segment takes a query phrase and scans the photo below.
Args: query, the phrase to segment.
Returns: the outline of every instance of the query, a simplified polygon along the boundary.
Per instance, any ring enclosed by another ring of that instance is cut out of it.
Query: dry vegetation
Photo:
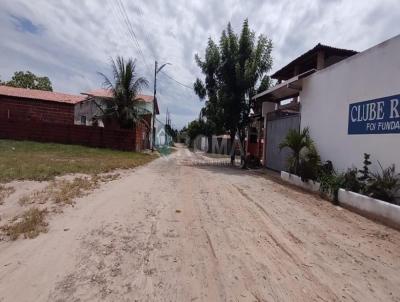
[[[46,218],[49,213],[57,213],[62,211],[62,207],[68,204],[73,204],[75,199],[84,196],[94,189],[100,186],[100,184],[117,178],[120,174],[108,173],[116,169],[125,169],[137,167],[155,159],[158,155],[90,148],[81,146],[43,143],[24,141],[0,140],[0,212],[3,223],[0,223],[0,232],[7,238],[14,240],[18,239],[21,234],[26,238],[34,238],[41,232],[46,231],[47,227]],[[50,181],[47,187],[28,191],[25,195],[16,197],[14,202],[20,205],[11,204],[13,197],[7,198],[15,191],[13,187],[1,184],[16,180]],[[75,173],[83,175],[79,177],[67,175]]]
[[[97,174],[108,172],[114,169],[124,169],[133,168],[144,164],[156,158],[156,155],[152,155],[140,153],[118,151],[106,149],[91,148],[82,146],[32,142],[25,141],[0,140],[0,182],[6,182],[14,180],[52,180],[56,176],[73,173]]]
[[[0,184],[0,205],[2,204],[5,199],[6,198],[14,192],[15,192],[15,189],[12,187],[7,187],[3,185]]]
[[[110,174],[98,176],[100,175],[77,177],[70,180],[66,179],[56,180],[51,181],[49,185],[45,189],[36,191],[28,195],[22,196],[18,202],[21,207],[32,206],[30,209],[12,218],[9,223],[0,227],[1,232],[12,240],[17,240],[21,234],[26,238],[34,238],[41,232],[47,231],[47,223],[45,219],[50,212],[59,212],[63,206],[73,204],[75,199],[83,196],[87,194],[92,190],[99,187],[101,183],[113,180],[119,177],[119,174]],[[46,209],[50,206],[50,210]]]
[[[40,210],[37,208],[31,208],[23,213],[22,215],[15,217],[11,223],[0,228],[11,240],[17,240],[21,234],[26,238],[33,238],[38,237],[39,233],[47,231],[47,223],[45,218],[47,211],[46,209]]]
[[[44,190],[37,191],[32,194],[23,196],[19,199],[19,203],[21,206],[29,204],[44,204],[48,202],[52,202],[58,204],[72,204],[74,199],[85,195],[94,189],[99,187],[100,183],[109,181],[118,178],[119,174],[112,174],[108,175],[98,175],[81,177],[77,177],[71,180],[64,179],[52,181]]]

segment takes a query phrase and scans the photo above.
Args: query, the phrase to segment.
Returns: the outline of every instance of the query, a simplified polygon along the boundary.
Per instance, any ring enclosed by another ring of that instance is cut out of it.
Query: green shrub
[[[365,189],[366,194],[371,197],[374,198],[393,203],[397,203],[395,198],[400,197],[396,194],[400,189],[400,183],[399,174],[396,174],[394,164],[384,170],[378,161],[382,172],[369,173],[369,177]]]
[[[344,173],[337,173],[334,169],[333,165],[331,161],[326,161],[325,163],[319,166],[318,176],[318,180],[320,183],[320,190],[321,194],[326,195],[333,198],[333,201],[336,202],[338,201],[338,192],[340,188],[344,185]]]
[[[318,170],[318,176],[330,175],[334,173],[335,171],[333,167],[333,163],[329,160],[322,164],[321,164]]]
[[[339,175],[335,172],[331,174],[324,174],[320,175],[319,181],[320,183],[320,192],[325,195],[332,196],[334,202],[338,202],[338,193],[339,189],[343,187],[344,181],[344,174],[339,173]]]
[[[318,171],[320,164],[320,158],[313,141],[310,136],[308,127],[301,130],[290,129],[287,134],[285,138],[278,147],[281,149],[286,148],[290,148],[292,152],[288,159],[288,169],[290,173],[300,176],[303,181],[312,180],[316,180],[318,177]]]
[[[357,193],[360,193],[363,189],[363,183],[359,180],[358,175],[358,169],[353,167],[354,168],[349,168],[345,174],[344,175],[343,189]]]
[[[287,134],[284,140],[279,145],[280,150],[287,148],[291,149],[292,153],[288,160],[288,164],[289,172],[293,174],[299,175],[299,171],[302,157],[304,152],[308,150],[313,146],[313,142],[309,134],[309,128],[307,127],[302,130],[290,129]]]
[[[298,172],[298,176],[300,176],[302,180],[303,181],[312,180],[314,181],[318,179],[318,176],[321,162],[320,161],[320,157],[314,145],[310,145],[307,150],[305,150],[300,158],[300,160]]]
[[[388,202],[397,203],[396,198],[398,197],[397,193],[400,189],[400,183],[399,174],[396,174],[394,165],[384,169],[378,161],[381,171],[379,172],[371,172],[369,168],[371,164],[370,155],[364,152],[363,168],[359,170],[355,168],[348,169],[344,176],[343,183],[342,185],[344,189]]]
[[[370,167],[371,163],[369,160],[370,158],[370,154],[364,153],[363,169],[357,172],[361,174],[359,178],[358,178],[361,182],[365,182],[369,180],[370,176],[369,165]]]
[[[298,175],[303,181],[312,180],[320,182],[320,193],[332,196],[335,202],[338,200],[338,192],[340,188],[365,195],[385,201],[397,204],[399,196],[397,194],[400,189],[400,181],[399,174],[396,174],[394,165],[385,169],[379,164],[381,168],[381,172],[371,172],[369,168],[371,164],[370,158],[370,154],[364,152],[363,168],[360,170],[354,167],[348,169],[346,173],[338,173],[334,170],[332,162],[328,161],[321,165],[320,157],[310,136],[308,128],[304,128],[302,131],[290,130],[284,141],[280,144],[280,148],[289,147],[292,151],[292,155],[288,158],[289,168],[289,172]]]

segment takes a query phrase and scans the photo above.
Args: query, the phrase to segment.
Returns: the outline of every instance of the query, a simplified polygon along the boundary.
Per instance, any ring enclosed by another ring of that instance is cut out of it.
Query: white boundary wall
[[[400,206],[396,205],[380,200],[342,189],[339,189],[338,196],[338,201],[340,205],[359,213],[363,216],[365,216],[379,220],[393,227],[400,229]],[[319,192],[320,183],[311,181],[303,182],[300,177],[281,170],[281,179],[291,184],[312,192]]]
[[[341,205],[349,207],[354,210],[364,215],[370,216],[374,218],[378,219],[398,228],[400,228],[400,206],[395,205],[387,202],[371,198],[366,196],[342,189],[340,189],[338,193],[338,199]]]
[[[400,134],[376,134],[348,135],[348,116],[349,104],[393,95],[400,94],[400,35],[367,50],[309,76],[303,83],[303,88],[300,93],[301,103],[301,128],[309,126],[311,136],[315,142],[322,160],[331,160],[336,168],[343,171],[354,165],[361,168],[364,153],[370,153],[373,164],[372,169],[377,169],[376,160],[380,161],[384,168],[394,163],[400,173]]]
[[[309,191],[315,192],[319,192],[320,188],[320,184],[311,180],[307,181],[308,182],[303,182],[299,176],[283,171],[281,171],[281,179],[290,183],[297,186]]]

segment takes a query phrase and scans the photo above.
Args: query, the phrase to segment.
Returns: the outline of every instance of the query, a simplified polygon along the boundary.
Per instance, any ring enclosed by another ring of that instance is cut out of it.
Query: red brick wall
[[[130,151],[134,151],[136,146],[135,141],[136,134],[134,130],[120,130],[97,127],[67,124],[32,121],[25,121],[0,118],[0,139],[31,140],[33,141],[83,145],[93,147],[106,148]]]
[[[15,120],[22,120],[39,121],[55,123],[70,124],[74,124],[74,104],[69,104],[56,102],[36,100],[27,99],[4,96],[0,96],[0,119],[4,120],[9,118]]]
[[[150,140],[151,138],[151,132],[149,128],[151,124],[151,118],[152,118],[151,114],[150,114],[143,117],[144,122],[138,122],[135,127],[135,132],[136,150],[139,151],[150,148],[149,138]]]

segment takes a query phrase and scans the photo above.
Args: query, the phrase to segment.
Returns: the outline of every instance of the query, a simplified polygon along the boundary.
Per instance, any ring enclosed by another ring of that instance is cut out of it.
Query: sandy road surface
[[[398,232],[336,207],[318,198],[283,186],[263,177],[231,168],[189,165],[197,156],[184,149],[180,149],[168,160],[160,159],[125,176],[121,179],[105,184],[102,188],[79,200],[76,206],[50,220],[50,231],[32,240],[19,240],[15,242],[0,242],[0,301],[269,301],[400,301],[400,236]]]

